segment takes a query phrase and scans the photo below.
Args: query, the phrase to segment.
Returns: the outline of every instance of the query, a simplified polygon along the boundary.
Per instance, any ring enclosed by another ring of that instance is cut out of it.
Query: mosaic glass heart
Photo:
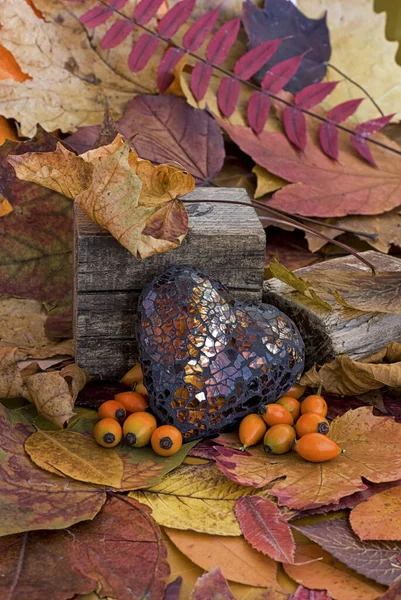
[[[275,401],[296,381],[304,366],[304,344],[296,327],[287,316],[271,305],[254,303],[248,304],[235,300],[227,288],[215,279],[189,267],[171,267],[144,289],[139,300],[138,328],[137,333],[142,368],[152,411],[163,424],[172,424],[179,428],[186,441],[211,436],[249,413],[257,410],[260,405]]]

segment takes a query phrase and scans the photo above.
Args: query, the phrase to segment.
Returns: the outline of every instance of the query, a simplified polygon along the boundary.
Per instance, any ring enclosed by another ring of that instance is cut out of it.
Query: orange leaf
[[[13,79],[18,82],[22,82],[30,78],[28,74],[23,73],[19,65],[10,51],[0,44],[0,80],[9,79]]]
[[[350,522],[354,531],[361,540],[401,540],[401,486],[397,486],[373,496],[355,507],[350,514]]]
[[[0,217],[2,217],[12,212],[13,208],[7,199],[0,195]]]

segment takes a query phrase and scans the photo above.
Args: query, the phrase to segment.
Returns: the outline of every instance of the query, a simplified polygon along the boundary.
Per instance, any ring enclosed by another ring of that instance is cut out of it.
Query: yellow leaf
[[[159,525],[181,529],[188,529],[200,532],[228,536],[240,536],[241,532],[234,510],[236,500],[241,496],[252,495],[268,496],[268,492],[265,488],[257,490],[251,487],[245,487],[234,483],[224,476],[217,468],[213,462],[205,465],[184,465],[165,476],[162,482],[146,490],[132,492],[130,496],[152,508],[152,516]]]
[[[276,190],[285,186],[288,182],[268,171],[259,165],[255,165],[252,171],[257,177],[257,188],[254,197],[256,199],[261,197]]]
[[[71,5],[60,0],[35,0],[35,7],[42,12],[44,18],[39,18],[24,0],[8,0],[2,4],[0,43],[10,51],[20,67],[30,78],[17,84],[12,78],[1,81],[0,98],[3,116],[17,119],[20,124],[22,135],[30,137],[35,133],[37,122],[49,132],[59,128],[64,132],[70,132],[83,125],[98,124],[102,122],[106,98],[114,117],[120,117],[126,105],[136,93],[153,93],[157,92],[156,73],[164,48],[162,43],[144,70],[138,73],[129,72],[127,57],[133,44],[143,32],[138,28],[120,45],[111,51],[102,49],[100,43],[111,22],[106,23],[90,31],[90,38],[86,29],[78,20],[81,15],[96,4],[95,0]],[[132,13],[127,6],[128,14]]]
[[[123,463],[118,453],[113,450],[100,447],[95,440],[71,431],[38,431],[27,439],[24,446],[31,459],[40,467],[51,472],[59,472],[64,475],[80,481],[117,488],[120,487],[123,473]]]

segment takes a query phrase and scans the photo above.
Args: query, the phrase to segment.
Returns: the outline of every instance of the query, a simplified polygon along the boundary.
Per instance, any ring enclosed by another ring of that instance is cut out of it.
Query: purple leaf
[[[235,110],[239,95],[240,91],[240,82],[232,77],[224,77],[221,82],[218,90],[217,97],[218,105],[221,111],[227,118],[231,116]]]
[[[79,20],[88,28],[94,28],[104,23],[112,16],[113,12],[111,8],[104,6],[96,6],[87,12],[82,15]]]
[[[339,136],[338,131],[334,124],[330,123],[324,123],[320,126],[319,133],[319,139],[321,147],[324,153],[332,159],[337,160],[339,151]]]
[[[209,62],[218,65],[224,62],[232,46],[236,40],[241,24],[240,18],[236,18],[226,23],[219,28],[212,38],[207,47],[206,52],[206,57]]]
[[[320,82],[306,87],[295,95],[294,101],[295,105],[305,109],[310,109],[323,101],[334,89],[337,86],[338,82]]]
[[[196,0],[182,0],[167,12],[158,24],[158,33],[165,38],[171,38],[178,30],[189,18],[195,6]]]
[[[191,74],[190,84],[191,90],[196,100],[200,101],[205,95],[211,79],[213,72],[211,65],[206,63],[198,62],[194,68]]]
[[[287,600],[332,600],[332,598],[328,596],[324,590],[311,590],[300,585],[294,593]]]
[[[275,94],[281,90],[297,71],[304,55],[299,55],[279,63],[271,67],[265,76],[261,83],[261,88]]]
[[[287,84],[285,89],[293,93],[297,93],[308,85],[321,81],[326,73],[326,67],[331,55],[329,33],[326,22],[326,15],[317,19],[311,19],[307,17],[289,0],[265,0],[264,8],[263,10],[254,5],[251,0],[245,0],[243,12],[243,24],[249,39],[251,49],[266,41],[281,38],[286,38],[278,50],[265,67],[263,67],[256,77],[260,82],[264,75],[272,66],[289,58],[306,53],[303,58],[300,68]]]
[[[158,69],[157,78],[157,82],[158,88],[160,93],[164,93],[170,86],[174,79],[174,69],[177,64],[181,58],[185,53],[184,51],[178,48],[171,47],[166,50],[163,56]]]
[[[376,163],[372,155],[368,144],[365,138],[359,135],[354,135],[354,133],[351,137],[351,142],[355,149],[360,155],[363,158],[373,166],[376,166]]]
[[[395,113],[375,119],[367,121],[358,125],[355,129],[356,133],[360,134],[362,136],[369,136],[379,131],[388,124],[393,117],[394,117]]]
[[[133,17],[138,23],[142,25],[146,25],[156,14],[163,0],[141,0],[136,6],[134,12]]]
[[[157,50],[160,40],[154,35],[146,33],[142,35],[134,45],[128,57],[128,66],[132,72],[138,72],[144,69],[152,56]]]
[[[219,6],[205,14],[196,21],[184,35],[182,44],[185,49],[194,52],[202,45],[213,29],[216,24],[218,17],[220,8]]]
[[[247,116],[248,122],[251,128],[258,134],[262,132],[266,123],[269,114],[270,106],[270,99],[268,95],[260,92],[254,92],[251,96],[248,103],[247,112]]]
[[[299,149],[304,150],[306,146],[307,139],[306,138],[306,121],[302,112],[296,108],[287,106],[283,112],[283,120],[285,132],[289,140]]]
[[[164,592],[163,600],[178,600],[179,598],[182,585],[182,577],[180,576],[173,581],[168,584]]]
[[[105,50],[110,49],[116,47],[122,43],[128,36],[132,32],[134,27],[134,23],[127,20],[119,19],[113,23],[113,24],[103,37],[101,41],[101,48]]]
[[[345,120],[351,116],[357,109],[361,103],[365,99],[361,98],[347,101],[336,106],[328,112],[326,116],[329,120],[334,122],[339,123]]]
[[[111,0],[110,5],[113,8],[117,10],[121,10],[126,4],[127,2],[127,0]]]
[[[235,598],[231,592],[227,581],[222,574],[220,567],[217,567],[199,577],[191,594],[191,600],[235,600]]]
[[[234,74],[244,80],[250,79],[273,55],[277,50],[282,41],[282,39],[265,42],[258,46],[250,50],[237,61],[234,67]]]

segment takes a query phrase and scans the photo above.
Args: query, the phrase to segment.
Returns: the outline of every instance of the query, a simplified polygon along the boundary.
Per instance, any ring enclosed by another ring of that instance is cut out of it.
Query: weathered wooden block
[[[195,267],[217,278],[230,288],[237,298],[247,300],[261,300],[262,292],[265,249],[265,233],[252,206],[233,205],[223,202],[229,200],[250,202],[245,190],[228,188],[199,188],[186,197],[200,202],[187,205],[191,230],[180,247],[172,251],[142,261],[135,258],[107,232],[93,222],[75,205],[75,282],[74,327],[76,350],[76,359],[79,365],[89,370],[90,374],[105,379],[120,378],[137,359],[137,345],[135,331],[138,298],[142,288],[170,265],[185,265]],[[212,203],[201,203],[205,199]]]

